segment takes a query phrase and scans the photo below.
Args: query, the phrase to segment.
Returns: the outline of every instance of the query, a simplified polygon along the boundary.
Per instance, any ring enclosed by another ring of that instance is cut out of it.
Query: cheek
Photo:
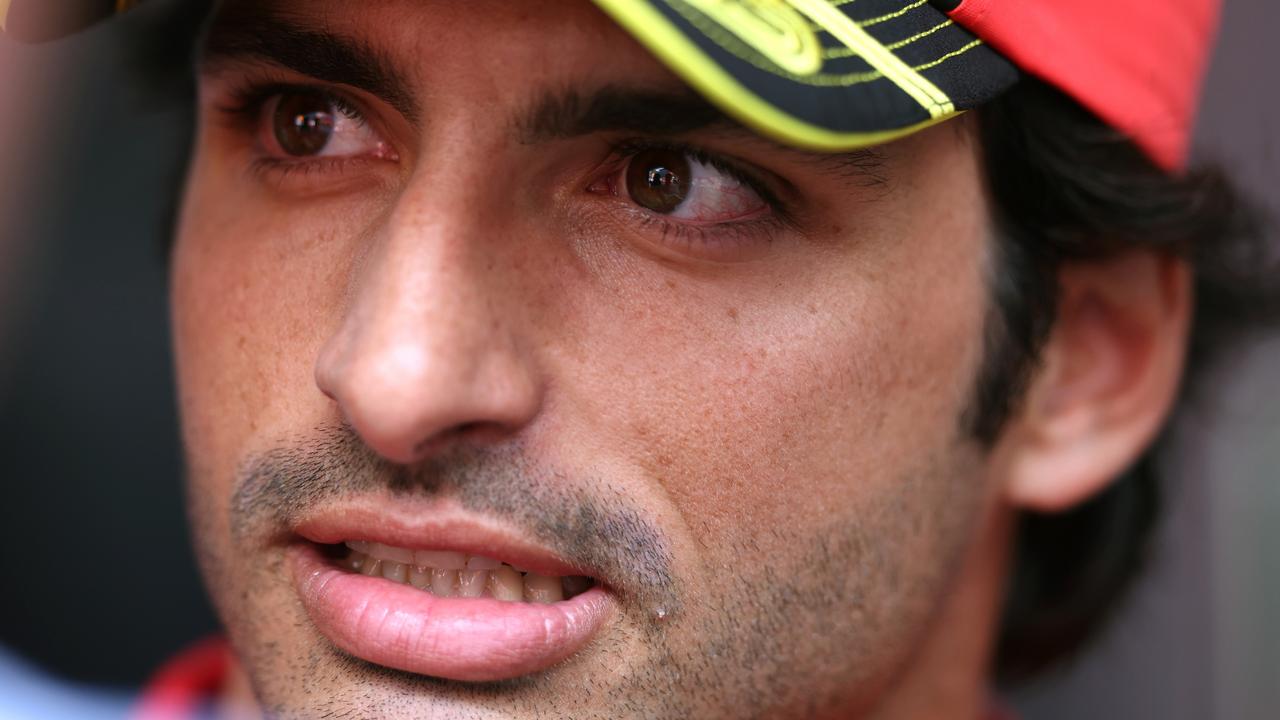
[[[971,240],[939,255],[937,272],[923,267],[897,268],[890,262],[871,274],[825,270],[779,293],[777,282],[755,296],[739,288],[723,293],[668,287],[669,306],[651,306],[624,319],[600,320],[584,333],[598,350],[571,375],[583,382],[576,403],[606,431],[595,434],[624,440],[620,450],[660,485],[672,510],[705,547],[721,547],[779,523],[816,522],[842,507],[851,517],[886,493],[903,476],[928,474],[938,454],[953,446],[961,434],[960,421],[980,359],[984,298],[977,233],[967,233]],[[951,243],[967,234],[949,235]]]
[[[171,301],[180,402],[190,470],[195,478],[214,477],[229,484],[237,458],[264,442],[275,442],[322,423],[333,411],[314,384],[314,363],[318,352],[340,314],[354,249],[363,233],[358,219],[368,214],[351,207],[330,207],[314,211],[276,208],[240,189],[248,183],[221,183],[201,178],[236,177],[197,165],[183,210],[172,264]]]
[[[672,636],[689,655],[677,663],[696,668],[713,648],[718,667],[706,671],[724,683],[726,696],[745,696],[735,682],[813,689],[813,696],[839,697],[884,683],[921,636],[963,547],[981,490],[980,465],[960,423],[979,363],[985,302],[982,234],[974,219],[957,217],[926,228],[897,223],[901,235],[855,261],[830,259],[813,266],[772,267],[769,276],[735,283],[703,282],[629,266],[602,281],[640,290],[577,303],[577,348],[562,387],[573,427],[582,427],[584,463],[608,458],[632,479],[625,487],[661,516],[674,541],[681,586],[698,601]],[[697,693],[714,698],[715,681]]]

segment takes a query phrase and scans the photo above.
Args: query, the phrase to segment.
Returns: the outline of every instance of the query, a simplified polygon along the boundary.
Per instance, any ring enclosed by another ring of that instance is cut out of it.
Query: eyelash
[[[639,207],[628,208],[638,224],[657,233],[662,243],[692,249],[725,244],[730,245],[762,240],[771,241],[776,232],[795,225],[786,205],[760,175],[726,158],[690,144],[663,139],[632,137],[612,143],[606,166],[620,172],[633,157],[645,151],[660,150],[685,153],[693,160],[722,172],[745,185],[758,195],[771,211],[766,216],[750,220],[703,225],[674,221]],[[250,133],[258,132],[265,106],[273,97],[289,93],[313,93],[331,103],[333,107],[362,125],[367,124],[367,116],[357,103],[328,87],[313,84],[280,82],[266,78],[249,76],[227,90],[227,102],[218,107],[222,114],[241,129]],[[340,172],[369,161],[359,157],[320,157],[293,159],[259,156],[252,161],[251,170],[256,173],[269,173],[278,183],[299,174],[304,176]]]
[[[245,122],[257,122],[266,103],[275,96],[288,93],[311,93],[333,103],[336,108],[354,119],[363,125],[366,121],[366,116],[358,105],[340,93],[320,85],[279,82],[249,78],[228,89],[228,102],[218,109],[234,119]]]
[[[636,207],[628,208],[641,226],[654,228],[658,232],[663,243],[693,249],[700,247],[765,240],[770,242],[776,233],[785,228],[794,228],[794,222],[787,205],[759,175],[722,156],[707,151],[697,146],[665,139],[643,138],[632,137],[613,143],[610,154],[612,160],[605,165],[613,172],[621,171],[633,157],[643,152],[657,150],[686,153],[693,160],[722,172],[745,185],[759,196],[771,211],[767,216],[750,220],[701,225],[671,220],[659,214]]]
[[[613,155],[625,161],[645,151],[660,150],[684,153],[697,162],[716,169],[743,183],[756,193],[775,211],[783,210],[781,201],[764,180],[725,157],[711,153],[699,147],[675,141],[643,138],[628,138],[614,144],[612,149]]]
[[[245,131],[256,135],[267,103],[276,96],[291,93],[311,93],[331,103],[335,109],[351,118],[361,126],[367,125],[367,117],[358,104],[332,89],[319,85],[279,82],[266,79],[249,77],[229,88],[227,102],[217,109],[233,123]],[[253,159],[250,170],[256,173],[271,172],[276,180],[281,182],[292,176],[337,172],[367,162],[367,158],[353,157],[317,157],[293,159],[260,156]]]

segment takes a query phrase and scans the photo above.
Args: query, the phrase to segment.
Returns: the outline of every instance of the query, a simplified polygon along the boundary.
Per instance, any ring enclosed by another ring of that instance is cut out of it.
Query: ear
[[[1061,271],[1058,317],[1020,415],[1001,442],[1008,442],[1006,498],[1017,507],[1045,512],[1065,511],[1100,491],[1138,459],[1159,433],[1177,396],[1183,369],[1192,309],[1191,275],[1185,261],[1152,252],[1133,252],[1110,260],[1073,263]]]

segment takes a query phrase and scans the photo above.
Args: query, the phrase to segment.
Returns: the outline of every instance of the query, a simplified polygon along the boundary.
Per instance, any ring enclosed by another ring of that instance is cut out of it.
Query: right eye
[[[741,180],[682,149],[658,147],[639,151],[630,157],[620,179],[614,183],[632,202],[656,214],[689,224],[710,225],[740,222],[767,213],[770,207],[757,191]]]
[[[358,109],[348,102],[320,91],[304,90],[285,90],[268,99],[263,107],[262,128],[262,143],[268,154],[280,158],[301,158],[379,156],[386,154],[387,146],[365,120]]]

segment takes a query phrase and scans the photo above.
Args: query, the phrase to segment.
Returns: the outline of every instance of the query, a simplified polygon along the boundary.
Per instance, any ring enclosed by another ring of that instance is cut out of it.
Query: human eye
[[[268,174],[280,182],[298,180],[300,175],[313,182],[326,176],[332,179],[358,167],[375,162],[395,162],[398,158],[393,147],[383,139],[357,103],[337,92],[321,87],[301,85],[266,84],[237,90],[232,102],[222,109],[246,128],[250,139],[253,169]]]
[[[730,259],[727,254],[768,242],[786,221],[784,209],[762,179],[724,159],[691,147],[643,142],[624,142],[615,149],[613,162],[607,164],[604,176],[590,187],[593,192],[618,200],[629,215],[640,221],[641,227],[655,228],[661,241],[698,254],[711,253],[715,259]]]
[[[344,157],[382,154],[385,150],[385,145],[364,119],[359,110],[349,103],[320,91],[304,89],[277,94],[264,104],[263,147],[272,155],[279,158]]]
[[[768,211],[768,205],[758,192],[743,180],[687,151],[675,148],[652,148],[631,155],[623,173],[623,183],[627,196],[637,205],[649,211],[688,223],[709,224],[746,220]]]

